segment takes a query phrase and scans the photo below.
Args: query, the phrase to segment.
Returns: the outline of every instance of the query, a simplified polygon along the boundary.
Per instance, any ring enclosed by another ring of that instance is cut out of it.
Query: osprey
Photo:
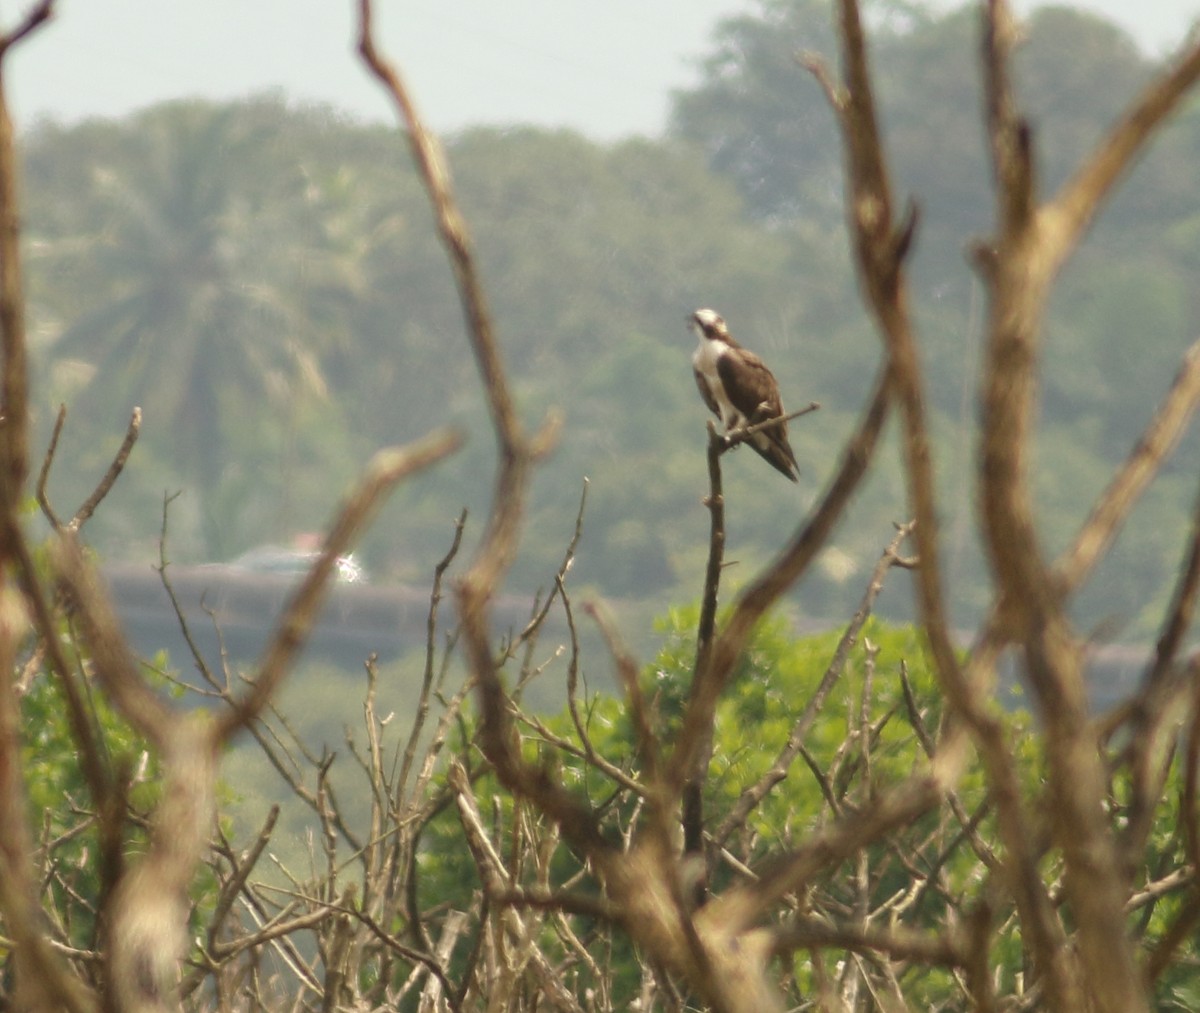
[[[696,382],[704,402],[721,421],[726,434],[784,415],[776,380],[759,356],[741,346],[730,334],[722,317],[711,309],[699,309],[689,319],[689,325],[698,334],[699,344],[692,359]],[[746,441],[764,459],[793,482],[798,481],[797,463],[787,438],[786,421],[781,421],[754,434]]]

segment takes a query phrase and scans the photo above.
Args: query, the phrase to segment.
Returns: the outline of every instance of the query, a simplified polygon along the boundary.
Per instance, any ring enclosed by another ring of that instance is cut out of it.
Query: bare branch
[[[3,374],[0,378],[0,492],[5,512],[18,509],[28,471],[29,418],[27,349],[24,310],[20,228],[13,126],[3,85],[3,60],[10,46],[18,42],[50,15],[52,0],[43,0],[20,26],[0,40],[0,349],[3,353]]]
[[[26,13],[19,23],[11,30],[0,37],[0,58],[6,55],[8,49],[22,41],[53,17],[56,0],[38,0]]]
[[[1062,593],[1068,593],[1077,587],[1108,549],[1137,498],[1157,473],[1164,459],[1178,442],[1200,399],[1200,340],[1189,348],[1168,393],[1130,455],[1103,492],[1070,549],[1055,565],[1055,576]]]
[[[947,751],[942,770],[918,775],[882,792],[870,808],[845,815],[827,828],[812,834],[801,847],[771,859],[757,882],[733,889],[709,902],[698,916],[720,922],[730,931],[744,931],[757,922],[765,910],[786,894],[799,889],[820,870],[841,862],[869,843],[910,822],[939,801],[945,788],[943,781],[946,774],[958,777],[951,753]]]
[[[650,721],[650,715],[638,679],[638,666],[618,637],[611,618],[598,603],[590,603],[585,607],[602,633],[616,666],[619,683],[623,689],[632,720],[638,753],[645,773],[645,779],[651,787],[652,801],[660,805],[666,800],[658,798],[661,763],[658,740]]]
[[[987,0],[983,26],[983,59],[986,125],[991,151],[993,171],[1001,204],[1000,220],[1006,230],[1027,229],[1033,215],[1036,197],[1029,124],[1019,115],[1009,72],[1011,52],[1018,38],[1017,23],[1006,0]]]
[[[1143,679],[1143,686],[1151,687],[1164,680],[1177,655],[1194,614],[1197,594],[1200,589],[1200,494],[1198,494],[1193,508],[1191,533],[1187,551],[1180,567],[1170,606],[1163,623],[1155,648],[1153,660]]]
[[[258,674],[249,691],[218,719],[213,731],[217,741],[225,741],[257,716],[273,695],[308,636],[336,568],[337,559],[349,550],[385,498],[400,481],[453,453],[461,445],[461,436],[450,430],[440,430],[410,445],[382,450],[374,455],[357,487],[350,493],[326,535],[320,554],[288,603],[258,666]]]
[[[435,670],[436,637],[439,607],[442,596],[442,582],[444,575],[460,548],[468,512],[464,509],[456,520],[451,545],[441,560],[436,564],[430,598],[430,606],[427,615],[425,661],[415,716],[404,752],[399,776],[396,780],[397,797],[393,801],[398,811],[401,804],[400,794],[406,790],[419,739],[428,713],[429,701]]]
[[[903,447],[911,517],[915,520],[915,541],[920,564],[917,574],[920,614],[939,681],[955,708],[966,708],[968,692],[952,643],[942,581],[935,487],[921,370],[909,312],[903,268],[915,234],[918,213],[911,202],[903,220],[898,220],[871,87],[867,50],[857,0],[839,0],[846,102],[836,110],[842,131],[851,195],[850,217],[861,285],[885,342],[904,429]]]
[[[725,514],[720,456],[728,443],[718,436],[713,421],[707,423],[708,438],[706,459],[709,478],[709,493],[705,500],[710,516],[709,548],[696,635],[696,653],[689,690],[689,706],[708,678],[715,628],[720,579],[723,566],[725,539]],[[703,903],[706,895],[707,863],[703,856],[703,792],[711,762],[713,745],[712,711],[708,716],[709,724],[700,731],[689,769],[685,771],[681,790],[682,802],[683,850],[697,864],[704,863],[704,874],[696,886],[694,899],[697,906]]]
[[[1130,736],[1127,748],[1130,788],[1126,828],[1122,836],[1124,850],[1131,861],[1141,851],[1151,830],[1173,759],[1177,756],[1178,714],[1187,695],[1187,679],[1195,677],[1195,657],[1186,665],[1175,660],[1193,616],[1200,583],[1200,499],[1199,495],[1193,513],[1191,537],[1153,655],[1143,675],[1140,690],[1122,709],[1120,721],[1128,720]]]
[[[797,54],[798,63],[811,74],[820,86],[830,106],[838,117],[843,113],[848,102],[847,94],[835,78],[826,61],[819,53],[808,51]]]
[[[87,560],[77,538],[65,528],[51,547],[51,556],[54,567],[79,615],[96,673],[110,699],[132,726],[161,752],[167,748],[174,715],[171,709],[145,682],[134,659],[130,653],[119,621],[108,594],[104,590],[95,567]]]
[[[267,817],[254,842],[239,859],[229,854],[232,875],[222,886],[212,915],[209,921],[207,937],[210,951],[216,946],[218,936],[238,894],[244,889],[248,878],[269,842],[280,812],[279,804],[275,803],[271,806]]]
[[[1099,207],[1165,121],[1178,109],[1187,93],[1200,79],[1200,41],[1195,41],[1180,54],[1171,68],[1150,83],[1103,140],[1097,150],[1082,163],[1076,174],[1067,181],[1052,203],[1043,210],[1041,224],[1049,246],[1049,259],[1056,263],[1065,259],[1091,223]]]
[[[744,425],[726,433],[720,438],[721,452],[731,449],[747,441],[754,435],[760,432],[771,429],[816,411],[820,409],[821,405],[815,401],[804,407],[789,414],[768,418],[750,425]],[[708,424],[710,432],[714,431],[711,419]]]
[[[1023,646],[1027,669],[1045,726],[1045,743],[1053,805],[1052,829],[1065,859],[1064,887],[1078,931],[1078,969],[1048,976],[1046,1000],[1061,1009],[1091,995],[1097,1010],[1132,1012],[1149,1008],[1122,919],[1125,888],[1123,868],[1107,823],[1107,774],[1090,731],[1081,644],[1066,615],[1062,591],[1045,562],[1038,543],[1027,465],[1034,413],[1040,320],[1051,280],[1080,237],[1097,204],[1131,154],[1147,139],[1184,80],[1200,72],[1200,53],[1194,71],[1168,73],[1166,81],[1150,88],[1155,101],[1140,108],[1138,125],[1119,124],[1094,165],[1087,165],[1058,201],[1038,210],[1029,130],[1017,113],[1008,70],[1014,24],[1006,0],[990,0],[985,25],[985,91],[997,189],[997,235],[985,275],[991,294],[983,393],[983,432],[980,485],[985,541],[998,588],[1006,631]],[[1106,538],[1114,519],[1085,529],[1086,536]],[[1121,514],[1115,498],[1104,506],[1115,520]],[[1079,554],[1085,572],[1088,547]]]
[[[373,5],[371,0],[359,0],[359,51],[365,63],[392,100],[405,126],[411,152],[432,203],[438,229],[451,261],[467,321],[469,334],[492,414],[494,428],[504,453],[511,453],[521,441],[521,430],[512,401],[482,288],[478,281],[467,227],[453,195],[450,174],[438,141],[427,129],[399,73],[376,48],[373,32]]]
[[[73,532],[78,531],[108,494],[123,470],[139,434],[142,416],[140,408],[134,408],[125,436],[114,458],[100,481],[66,526]],[[67,414],[65,403],[59,408],[48,447],[43,459],[36,485],[36,498],[45,516],[55,530],[61,530],[65,527],[49,502],[47,487],[48,477]]]
[[[65,404],[60,404],[52,431],[50,439],[39,474],[36,489],[36,499],[44,515],[55,530],[61,529],[63,525],[50,504],[46,488],[50,470],[67,415],[67,409]]]
[[[557,596],[563,596],[565,606],[565,579],[574,563],[576,553],[583,531],[583,521],[586,505],[589,480],[584,477],[573,531],[556,574],[554,585],[540,608],[536,608],[533,615],[508,647],[507,655],[511,657],[519,645],[532,642],[543,625]]]
[[[219,684],[193,635],[191,624],[185,614],[168,573],[170,564],[167,553],[168,536],[168,518],[171,504],[181,493],[164,493],[162,506],[159,542],[159,563],[155,568],[159,575],[161,583],[170,603],[177,624],[186,644],[193,663],[204,682],[215,689]],[[226,670],[225,684],[219,691],[228,696],[228,671]]]
[[[857,428],[843,449],[840,465],[821,498],[777,560],[739,596],[732,614],[718,637],[706,669],[697,672],[682,729],[667,764],[668,783],[680,784],[694,766],[720,695],[757,622],[798,578],[824,545],[869,466],[890,405],[892,374],[886,366],[877,377],[875,388]]]
[[[122,442],[106,473],[93,491],[77,511],[68,525],[72,531],[78,531],[90,518],[97,507],[108,494],[123,470],[139,434],[142,418],[141,408],[135,407]]]
[[[776,954],[782,955],[796,949],[837,948],[862,953],[881,953],[893,959],[914,961],[925,965],[949,967],[959,966],[964,963],[964,956],[953,938],[927,935],[900,928],[881,930],[849,925],[833,925],[812,917],[801,917],[777,930],[775,941]]]
[[[716,847],[723,847],[731,834],[744,824],[749,815],[777,784],[785,778],[795,758],[800,752],[808,732],[837,680],[841,677],[850,652],[871,613],[875,600],[882,588],[886,573],[896,563],[901,543],[910,534],[913,524],[899,526],[897,533],[877,562],[859,606],[840,639],[821,679],[791,729],[787,742],[765,774],[754,784],[745,789],[713,835]]]
[[[377,51],[372,32],[372,5],[370,0],[359,0],[359,53],[395,104],[405,126],[413,157],[431,201],[440,235],[448,251],[468,325],[468,337],[478,365],[498,444],[499,466],[492,498],[492,508],[476,558],[458,585],[459,610],[468,660],[478,681],[482,748],[507,788],[533,798],[587,852],[600,855],[610,847],[601,836],[592,814],[549,776],[522,760],[515,747],[507,698],[492,656],[490,629],[490,602],[515,553],[533,464],[537,454],[545,448],[558,423],[556,416],[549,420],[542,435],[530,443],[517,419],[473,257],[465,225],[452,193],[449,174],[436,141],[426,129],[398,73]]]

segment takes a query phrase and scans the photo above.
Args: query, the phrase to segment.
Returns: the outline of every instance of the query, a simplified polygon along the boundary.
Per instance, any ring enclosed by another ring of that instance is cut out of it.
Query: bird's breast
[[[704,375],[710,384],[719,384],[718,363],[721,354],[725,351],[724,347],[717,342],[704,340],[700,343],[693,355],[692,361],[695,368]]]
[[[718,405],[720,417],[727,430],[735,424],[739,414],[729,399],[719,373],[718,363],[722,355],[727,352],[727,347],[719,342],[704,340],[694,352],[692,360],[695,371],[701,376]]]
[[[722,390],[717,366],[719,355],[719,351],[711,346],[715,343],[706,341],[701,344],[693,354],[692,361],[694,368],[703,378],[709,389],[715,396],[719,396]]]

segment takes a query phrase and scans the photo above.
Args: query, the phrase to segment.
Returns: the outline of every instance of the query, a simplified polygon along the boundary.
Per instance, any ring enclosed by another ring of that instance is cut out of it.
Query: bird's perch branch
[[[720,454],[745,442],[751,437],[757,433],[771,429],[816,411],[822,406],[816,401],[792,413],[771,418],[749,425],[739,427],[716,438],[720,446]],[[715,437],[715,429],[711,430]]]
[[[812,402],[807,406],[787,415],[765,420],[751,426],[741,427],[723,436],[717,434],[715,426],[710,420],[707,459],[710,489],[705,501],[710,513],[709,549],[697,631],[697,648],[690,694],[695,695],[704,684],[700,673],[707,671],[714,635],[725,541],[725,515],[720,456],[758,432],[780,425],[818,410],[820,403]],[[697,864],[701,859],[703,848],[703,791],[712,754],[712,725],[698,746],[692,770],[682,787],[682,821],[685,855],[691,855]],[[703,901],[705,888],[702,880],[693,895],[697,905]]]
[[[667,783],[680,785],[695,768],[719,699],[758,621],[799,577],[824,545],[870,465],[887,416],[891,395],[891,375],[886,366],[881,372],[858,427],[844,447],[840,464],[822,497],[774,563],[741,593],[720,634],[712,637],[713,646],[703,664],[697,666],[680,734],[667,765]],[[717,581],[711,578],[706,583],[705,599],[709,597],[708,586],[712,587],[714,616]],[[709,574],[713,571],[711,547]]]

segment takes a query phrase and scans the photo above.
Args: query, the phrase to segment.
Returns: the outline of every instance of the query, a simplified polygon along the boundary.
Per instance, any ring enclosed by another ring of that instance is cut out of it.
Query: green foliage
[[[746,866],[811,841],[839,812],[868,804],[876,792],[902,780],[928,761],[914,723],[933,737],[941,720],[942,702],[917,629],[868,620],[828,698],[803,739],[804,751],[725,845]],[[785,746],[795,724],[834,659],[840,633],[797,637],[786,619],[775,616],[758,627],[719,706],[705,806],[706,829],[715,832],[743,792],[762,777]],[[995,898],[979,896],[984,866],[956,819],[936,810],[867,852],[872,909],[886,898],[909,897],[900,917],[910,929],[941,929],[952,908],[960,912]],[[662,648],[642,673],[643,693],[652,701],[659,748],[669,752],[686,699],[694,658],[697,605],[672,609],[656,626]],[[420,863],[422,899],[463,907],[480,884],[455,814],[447,810],[427,828]],[[525,746],[528,758],[550,763],[567,786],[604,809],[610,829],[625,828],[637,813],[637,801],[591,765],[531,736]],[[625,703],[605,692],[580,701],[580,715],[591,744],[602,757],[637,775],[634,733]],[[485,774],[474,785],[477,798],[492,800],[486,819],[497,843],[530,837],[530,814],[510,801]],[[815,913],[842,911],[853,904],[859,867],[850,862],[824,873],[806,892],[806,906]],[[1004,717],[1025,790],[1033,797],[1040,793],[1041,763],[1026,714],[1015,710]],[[971,767],[955,795],[986,847],[999,847],[981,770]],[[1000,913],[990,958],[1001,989],[1011,989],[1024,964],[1019,930]],[[959,995],[956,981],[934,968],[910,971],[903,985],[915,1008],[938,1008]],[[810,997],[833,954],[798,954],[793,968],[798,995]],[[577,880],[581,870],[576,858],[559,848],[550,881],[558,886],[574,879],[576,891],[589,889]],[[638,979],[634,954],[615,955],[620,981],[632,991]],[[577,741],[573,720],[566,713],[547,723],[553,735]],[[712,887],[720,893],[740,878],[727,863],[719,861]],[[862,746],[863,714],[873,732],[868,757]],[[1165,847],[1172,847],[1166,823],[1155,831]],[[915,707],[905,700],[902,666]],[[1154,916],[1168,924],[1165,909]]]
[[[47,907],[54,912],[69,942],[83,949],[95,948],[98,927],[95,916],[105,891],[111,888],[128,861],[135,861],[147,844],[147,820],[158,804],[161,788],[159,760],[151,747],[117,713],[100,687],[84,674],[91,666],[85,655],[74,658],[78,665],[75,683],[82,696],[96,746],[99,774],[126,803],[112,828],[118,839],[113,853],[102,837],[102,818],[96,808],[61,680],[47,669],[37,670],[19,701],[22,730],[21,762],[31,826],[37,836],[39,859],[48,871],[43,887],[49,896]],[[207,864],[198,870],[191,888],[193,930],[200,932],[214,909],[217,889],[213,871]],[[162,652],[142,666],[143,676],[153,691],[178,701],[184,693]],[[61,640],[69,658],[78,650],[74,632],[64,626]],[[231,788],[223,782],[216,785],[220,803],[231,800]]]
[[[67,704],[59,681],[47,672],[39,672],[19,703],[24,734],[21,757],[32,828],[39,828],[44,844],[51,849],[56,872],[47,885],[72,941],[82,947],[91,947],[95,930],[94,913],[103,888],[101,843],[78,747],[70,726]],[[103,693],[84,683],[104,762],[128,788],[128,802],[133,813],[145,816],[158,800],[158,763],[149,747],[115,714]],[[124,854],[135,855],[145,844],[144,824],[137,820],[128,822]]]
[[[918,629],[869,619],[829,695],[803,740],[804,754],[754,810],[727,847],[746,865],[806,843],[832,819],[835,811],[868,805],[875,792],[901,780],[928,762],[915,722],[932,738],[942,716],[942,700]],[[706,793],[707,829],[718,827],[745,789],[758,782],[785,748],[797,720],[833,662],[841,632],[797,637],[787,619],[779,616],[765,620],[755,632],[716,713],[713,757]],[[981,880],[981,861],[946,814],[934,812],[901,831],[901,838],[871,847],[865,859],[872,869],[872,903],[913,890],[914,902],[902,915],[907,926],[934,929],[946,919],[949,901],[971,907]],[[654,692],[663,725],[670,725],[682,705],[693,667],[698,607],[673,609],[660,625],[664,648],[645,674],[645,685]],[[1005,718],[1026,789],[1036,794],[1041,768],[1027,715],[1015,710]],[[811,885],[808,904],[817,911],[853,904],[854,864],[848,862]],[[929,969],[904,984],[915,1008],[933,1008],[957,994],[957,984],[943,971]],[[1010,927],[998,933],[990,961],[1009,985],[1023,966],[1019,935]],[[967,814],[985,807],[986,790],[982,769],[970,768],[956,795]],[[795,970],[800,995],[811,995],[816,988],[814,964],[821,956],[797,956]],[[984,840],[995,842],[995,824],[984,808],[978,829]],[[862,747],[863,715],[873,730],[868,758]],[[725,868],[714,881],[718,891],[738,878]],[[914,890],[926,873],[937,879],[938,889]],[[903,667],[916,709],[906,702],[901,674]],[[908,850],[908,861],[897,862],[897,852]]]

